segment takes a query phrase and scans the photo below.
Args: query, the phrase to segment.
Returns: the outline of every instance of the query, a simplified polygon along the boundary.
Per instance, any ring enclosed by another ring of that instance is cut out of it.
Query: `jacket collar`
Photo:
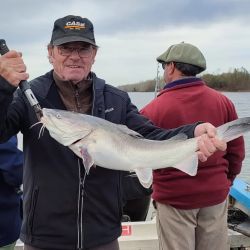
[[[194,86],[201,85],[205,85],[205,83],[201,78],[193,77],[188,77],[186,78],[185,78],[171,82],[165,85],[163,89],[158,95],[159,96],[164,93],[168,91],[169,91],[182,88]]]
[[[178,80],[173,81],[169,83],[164,86],[164,89],[167,89],[177,86],[184,84],[192,83],[196,84],[194,83],[201,82],[202,80],[202,79],[195,77],[185,77],[187,78],[183,78]]]
[[[36,78],[30,82],[32,90],[37,98],[39,102],[43,103],[45,106],[51,108],[66,109],[65,105],[63,103],[57,90],[57,88],[53,78],[53,70],[51,70],[51,71],[40,77]],[[96,74],[92,72],[91,71],[91,76],[93,80],[93,104],[92,113],[94,116],[105,117],[105,113],[104,96],[103,94],[105,86],[105,82],[103,79],[97,78]],[[53,100],[53,103],[49,101],[49,100]]]

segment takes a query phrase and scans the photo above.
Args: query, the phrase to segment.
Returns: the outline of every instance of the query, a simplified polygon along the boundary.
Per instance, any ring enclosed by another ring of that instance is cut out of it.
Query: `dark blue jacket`
[[[17,147],[17,139],[15,135],[9,141],[0,145],[0,247],[7,245],[15,241],[19,238],[20,229],[21,225],[21,195],[19,191],[20,186],[22,183],[23,156],[22,152]]]
[[[39,139],[40,125],[30,127],[37,122],[35,113],[19,90],[13,99],[14,88],[7,83],[0,79],[0,140],[5,140],[20,130],[23,134],[24,166],[24,197],[24,217],[20,237],[25,243],[38,248],[53,249],[86,249],[111,242],[119,237],[121,233],[122,199],[123,192],[121,183],[123,176],[121,171],[112,170],[99,167],[91,168],[90,174],[86,176],[83,187],[84,168],[81,160],[67,147],[60,144],[51,137],[46,129]],[[131,102],[128,94],[107,84],[101,79],[92,74],[93,82],[93,100],[92,115],[100,117],[114,123],[127,125],[130,129],[134,130],[148,138],[162,140],[175,135],[180,132],[187,133],[189,137],[193,135],[194,125],[186,126],[178,129],[164,130],[156,127],[147,119],[139,114],[138,110]],[[50,72],[31,81],[31,87],[42,107],[54,109],[66,109],[60,96],[53,78],[53,74]]]

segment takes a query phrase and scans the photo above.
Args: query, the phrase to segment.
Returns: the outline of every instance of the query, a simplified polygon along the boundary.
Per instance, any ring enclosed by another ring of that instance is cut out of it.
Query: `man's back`
[[[18,239],[21,225],[21,199],[20,186],[22,183],[22,173],[23,159],[22,152],[17,149],[17,141],[15,135],[7,142],[0,145],[0,209],[0,247],[3,246],[8,245],[14,242]]]
[[[235,177],[240,171],[242,162],[244,158],[244,146],[243,139],[240,138],[228,143],[226,152],[217,152],[213,155],[209,157],[205,163],[200,163],[198,167],[198,171],[196,176],[189,176],[174,169],[164,169],[154,171],[153,180],[153,198],[155,201],[157,209],[157,230],[159,237],[159,243],[163,249],[200,250],[222,249],[227,250],[227,197],[231,183]],[[164,80],[166,84],[163,90],[157,98],[145,107],[142,111],[144,115],[152,120],[157,126],[165,128],[170,128],[193,122],[204,121],[202,122],[210,121],[215,127],[238,118],[233,103],[218,92],[208,88],[202,80],[195,76],[206,69],[206,60],[202,52],[195,46],[191,44],[182,42],[182,43],[171,45],[164,53],[157,57],[157,61],[162,64],[164,72]],[[208,152],[213,149],[211,147]],[[182,235],[181,239],[178,235]]]
[[[177,208],[188,209],[215,205],[225,200],[228,193],[231,182],[240,171],[241,167],[241,161],[244,156],[244,148],[242,142],[242,137],[229,143],[227,152],[217,152],[204,163],[200,163],[197,176],[191,177],[175,169],[167,169],[154,171],[153,198],[157,201],[171,205]],[[167,88],[161,92],[159,96],[144,108],[141,112],[152,120],[157,126],[165,128],[171,128],[199,121],[211,122],[215,127],[237,118],[237,115],[233,103],[226,97],[220,93],[206,86],[204,82],[199,79],[194,77],[192,81],[181,80],[176,86]]]

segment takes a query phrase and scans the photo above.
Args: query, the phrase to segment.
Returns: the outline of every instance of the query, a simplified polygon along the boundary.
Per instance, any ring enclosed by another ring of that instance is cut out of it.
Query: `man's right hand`
[[[26,67],[23,61],[21,53],[13,50],[12,50],[0,57],[0,75],[13,86],[18,87],[19,84],[21,80],[26,80],[30,77],[28,73],[26,73]]]

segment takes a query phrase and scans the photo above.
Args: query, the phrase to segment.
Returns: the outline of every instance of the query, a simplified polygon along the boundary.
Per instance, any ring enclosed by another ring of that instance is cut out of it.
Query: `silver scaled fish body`
[[[93,165],[115,170],[119,170],[135,172],[143,187],[149,187],[152,183],[152,170],[173,167],[182,171],[192,176],[196,175],[198,166],[198,159],[196,151],[198,150],[197,138],[187,139],[186,134],[179,134],[167,140],[159,141],[146,139],[136,132],[123,125],[118,125],[97,117],[68,111],[44,108],[41,121],[49,132],[50,136],[61,144],[70,148],[78,157],[82,158],[87,174]],[[250,130],[250,117],[248,118],[242,118],[217,128],[219,137],[223,140],[224,136],[229,141],[238,137]]]

